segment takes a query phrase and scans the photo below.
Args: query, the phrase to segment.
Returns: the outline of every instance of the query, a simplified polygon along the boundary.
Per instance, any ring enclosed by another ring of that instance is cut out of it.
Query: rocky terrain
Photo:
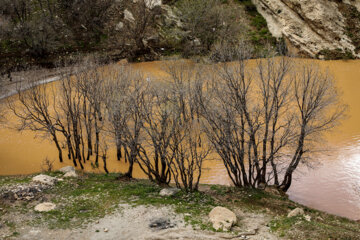
[[[357,239],[360,233],[359,223],[331,215],[305,207],[288,200],[287,197],[270,188],[265,190],[245,189],[213,185],[201,185],[199,192],[188,193],[172,187],[160,187],[146,180],[118,180],[116,174],[95,174],[76,172],[73,167],[65,167],[56,172],[48,172],[36,175],[24,176],[0,177],[0,239],[25,239],[29,240],[68,239],[137,239],[145,240],[174,239],[204,239],[208,240],[219,239],[251,239],[255,240],[296,239]]]
[[[359,42],[360,0],[252,0],[258,10],[266,20],[270,31],[275,37],[279,38],[284,37],[291,52],[296,55],[323,58],[356,58],[360,57],[359,51],[360,47]]]

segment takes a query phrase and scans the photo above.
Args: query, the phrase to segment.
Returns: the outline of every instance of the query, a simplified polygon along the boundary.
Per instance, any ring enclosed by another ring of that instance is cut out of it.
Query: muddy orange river
[[[314,61],[322,67],[327,68],[334,77],[337,85],[342,94],[342,100],[349,106],[348,117],[326,137],[326,151],[316,155],[317,164],[312,168],[302,167],[297,171],[295,179],[288,193],[291,199],[307,206],[352,219],[360,219],[360,60],[348,61]],[[62,164],[57,161],[57,151],[51,142],[36,135],[31,131],[19,132],[3,126],[0,129],[0,175],[30,174],[41,171],[41,164],[45,158],[53,160],[55,168],[73,164],[69,159]],[[221,161],[215,159],[206,162],[201,181],[202,183],[219,184],[231,184]],[[160,76],[164,74],[161,70],[161,62],[133,64],[135,67],[154,76]],[[116,161],[114,149],[109,151],[108,169],[112,172],[118,172],[125,171],[127,166],[123,161]],[[145,177],[139,168],[135,168],[134,177]],[[91,169],[88,163],[85,170],[92,171],[102,171],[101,165],[98,170]],[[7,113],[7,121],[16,121],[12,115]]]

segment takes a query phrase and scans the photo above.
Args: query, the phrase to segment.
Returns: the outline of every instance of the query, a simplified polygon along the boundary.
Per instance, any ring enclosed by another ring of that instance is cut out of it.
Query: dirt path
[[[19,234],[16,239],[31,240],[48,240],[52,239],[61,240],[140,240],[163,240],[172,239],[201,240],[228,239],[234,235],[223,233],[217,233],[199,230],[194,230],[190,225],[186,226],[182,215],[178,215],[169,207],[140,206],[132,207],[127,204],[119,204],[119,212],[109,215],[97,222],[88,224],[84,228],[69,230],[70,229],[60,230],[52,230],[45,228],[37,228],[25,227],[19,230]],[[258,229],[256,235],[252,236],[233,238],[236,239],[252,239],[256,240],[265,239],[274,240],[278,238],[271,234],[266,226],[267,217],[263,215],[249,214],[241,216],[240,220],[241,228],[249,229]],[[158,227],[150,226],[156,220],[165,220],[166,224]]]
[[[17,89],[25,80],[31,79],[37,83],[37,85],[48,83],[59,80],[61,75],[64,74],[69,73],[71,69],[70,67],[62,67],[64,68],[48,69],[39,69],[23,71],[13,72],[11,75],[11,82],[7,75],[3,76],[0,76],[0,100],[15,94],[17,93]],[[21,90],[26,90],[26,86],[21,86]]]

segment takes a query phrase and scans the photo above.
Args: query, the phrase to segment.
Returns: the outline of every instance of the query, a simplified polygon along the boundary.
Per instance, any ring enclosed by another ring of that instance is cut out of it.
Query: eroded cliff
[[[252,0],[257,7],[257,9],[267,21],[270,32],[276,37],[284,37],[291,52],[298,55],[323,58],[347,58],[360,57],[360,0]]]

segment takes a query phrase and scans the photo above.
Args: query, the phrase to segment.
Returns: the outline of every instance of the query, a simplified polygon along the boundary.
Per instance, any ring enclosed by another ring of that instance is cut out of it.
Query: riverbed
[[[342,61],[323,61],[311,60],[330,72],[334,77],[343,101],[349,107],[346,118],[342,121],[340,125],[325,137],[326,142],[321,142],[325,151],[318,153],[313,157],[315,161],[311,168],[303,166],[297,172],[292,186],[288,192],[290,199],[310,207],[353,219],[360,219],[360,92],[360,60]],[[54,163],[54,169],[67,165],[71,165],[71,161],[66,160],[62,165],[58,162],[56,149],[50,141],[29,131],[19,132],[4,125],[0,129],[0,167],[0,175],[28,174],[41,171],[43,159],[47,158]],[[206,162],[204,171],[201,179],[201,183],[220,184],[230,184],[226,171],[220,161],[214,159]],[[163,75],[161,62],[135,63],[134,67],[139,69],[148,74],[159,77]],[[118,172],[125,171],[127,166],[123,161],[116,161],[114,148],[109,151],[108,169],[112,172]],[[139,168],[135,168],[134,177],[145,177]],[[6,114],[7,122],[15,121],[14,115]],[[92,171],[102,171],[102,169],[92,169],[88,163],[85,170]]]

